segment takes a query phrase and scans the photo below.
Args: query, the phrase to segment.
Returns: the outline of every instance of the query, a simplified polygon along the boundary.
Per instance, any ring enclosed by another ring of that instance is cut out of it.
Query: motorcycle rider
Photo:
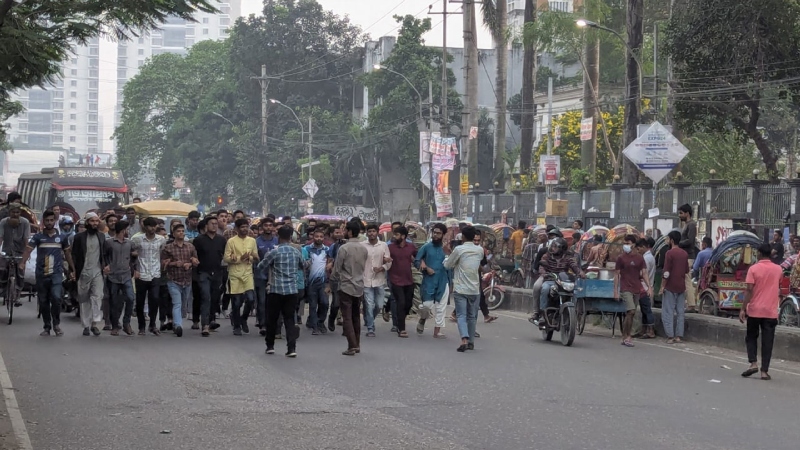
[[[540,279],[543,279],[543,275],[550,274],[559,274],[568,270],[582,278],[586,276],[577,263],[574,253],[568,250],[568,245],[565,239],[557,236],[550,244],[547,252],[542,258],[539,264]],[[533,316],[538,318],[537,323],[540,325],[544,323],[544,317],[539,317],[539,312],[546,310],[548,303],[549,292],[555,282],[551,280],[544,280],[541,289],[539,296],[539,302],[538,309]]]
[[[552,243],[558,238],[564,238],[560,231],[556,227],[549,225],[547,229],[547,241],[539,245],[539,247],[535,255],[530,272],[532,274],[537,274],[537,278],[533,284],[533,293],[532,298],[534,314],[527,320],[534,324],[538,324],[539,309],[538,306],[539,304],[537,300],[540,296],[542,289],[543,278],[539,273],[540,262],[543,257],[548,251]]]

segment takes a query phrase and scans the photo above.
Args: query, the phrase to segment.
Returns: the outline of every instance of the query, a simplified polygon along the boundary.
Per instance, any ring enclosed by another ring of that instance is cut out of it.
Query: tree
[[[758,155],[758,151],[753,143],[743,143],[739,132],[713,133],[700,132],[693,135],[689,138],[684,139],[683,143],[690,150],[683,162],[681,171],[686,179],[698,182],[705,181],[712,178],[727,180],[730,185],[739,185],[743,182],[752,178],[752,170],[757,169],[764,170],[764,165]]]
[[[484,25],[491,32],[497,56],[497,63],[495,80],[496,114],[496,125],[494,129],[494,156],[493,160],[494,170],[494,179],[503,185],[509,180],[504,178],[505,168],[505,155],[507,116],[507,101],[508,43],[510,35],[508,29],[507,0],[484,0],[482,4],[482,10]]]
[[[28,0],[24,1],[4,0],[0,4],[0,115],[6,114],[12,107],[7,93],[14,89],[22,89],[54,81],[59,76],[62,61],[68,58],[74,45],[82,45],[92,38],[105,34],[121,39],[155,28],[172,15],[191,21],[195,11],[214,12],[215,8],[210,0],[173,0],[169,1],[153,0]],[[0,143],[6,136],[0,128]]]
[[[767,98],[768,90],[778,92],[777,98],[797,98],[800,67],[794,62],[800,52],[800,3],[796,0],[766,0],[759,2],[726,2],[722,0],[683,0],[676,3],[667,31],[667,50],[675,65],[675,72],[679,81],[675,86],[676,102],[675,106],[678,124],[684,131],[699,131],[720,132],[730,128],[740,131],[739,138],[753,140],[771,180],[777,181],[780,147],[771,143],[761,131],[764,111],[775,104],[775,100]]]

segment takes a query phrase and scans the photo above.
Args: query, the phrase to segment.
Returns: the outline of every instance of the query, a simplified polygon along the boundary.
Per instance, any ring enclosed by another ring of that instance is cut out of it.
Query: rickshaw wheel
[[[792,300],[786,299],[780,307],[779,316],[779,325],[789,326],[794,327],[800,327],[800,316],[797,309],[794,304]]]
[[[585,301],[583,298],[579,298],[576,303],[577,327],[577,331],[579,335],[582,335],[585,329],[587,314],[586,312]]]
[[[699,311],[701,314],[717,316],[719,312],[717,304],[715,299],[712,293],[708,292],[701,293],[699,304]]]

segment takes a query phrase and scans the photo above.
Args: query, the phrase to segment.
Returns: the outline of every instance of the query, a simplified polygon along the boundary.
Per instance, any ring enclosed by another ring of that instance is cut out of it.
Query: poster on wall
[[[453,214],[453,206],[451,193],[449,191],[445,193],[443,192],[436,192],[434,197],[437,213],[437,217],[442,217]]]
[[[539,170],[539,179],[546,185],[554,185],[559,183],[560,175],[560,155],[540,155]]]

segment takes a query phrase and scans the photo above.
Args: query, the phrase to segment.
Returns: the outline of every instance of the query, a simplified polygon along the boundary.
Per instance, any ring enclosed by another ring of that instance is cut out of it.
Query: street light
[[[233,127],[236,126],[231,121],[221,114],[217,112],[212,112],[212,114],[226,121]]]
[[[637,64],[638,70],[638,74],[639,96],[638,101],[641,102],[643,83],[643,70],[641,61],[638,55],[633,50],[625,39],[616,31],[610,28],[601,25],[595,22],[584,19],[578,19],[575,24],[580,28],[593,28],[612,33],[622,42]]]
[[[419,119],[423,120],[422,109],[423,98],[421,94],[410,80],[406,76],[401,73],[386,67],[379,64],[376,64],[372,66],[376,70],[385,70],[400,76],[411,86],[418,96],[419,102]]]
[[[301,132],[301,144],[304,145],[304,133],[305,133],[302,121],[299,118],[295,112],[294,109],[276,99],[269,99],[271,103],[279,105],[289,110],[297,121],[300,126]],[[313,164],[312,155],[312,148],[310,144],[308,146],[308,158],[309,178],[309,182],[312,178],[312,168]],[[309,208],[311,208],[311,201],[309,201]],[[309,134],[311,125],[309,121]],[[308,197],[313,198],[313,195]]]

